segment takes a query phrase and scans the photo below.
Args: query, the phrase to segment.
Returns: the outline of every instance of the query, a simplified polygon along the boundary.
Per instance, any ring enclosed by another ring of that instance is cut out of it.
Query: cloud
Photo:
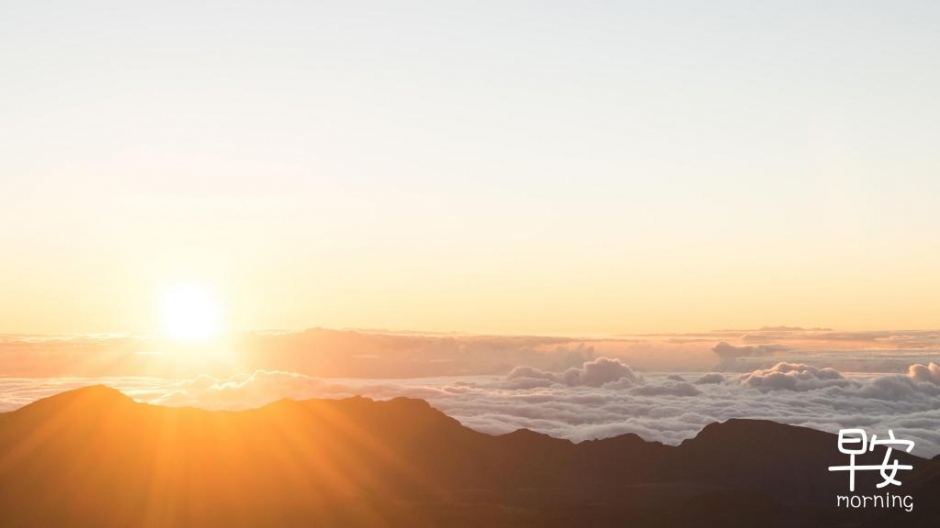
[[[762,356],[766,356],[785,351],[790,350],[790,347],[772,344],[746,345],[736,346],[722,340],[711,349],[719,358],[719,368],[726,368],[742,357]]]
[[[548,386],[554,384],[563,384],[569,386],[586,386],[597,387],[614,382],[618,383],[621,388],[627,387],[642,382],[641,376],[629,366],[617,359],[603,357],[583,363],[581,367],[572,367],[560,373],[549,372],[526,366],[515,367],[506,377],[507,383],[513,388],[531,388]]]
[[[769,369],[761,370],[756,370],[749,374],[741,377],[741,384],[763,391],[782,390],[800,391],[813,390],[833,386],[845,386],[851,383],[837,371],[830,368],[818,368],[803,364],[781,362]]]
[[[244,408],[244,402],[251,402],[254,406],[266,404],[278,399],[287,398],[298,400],[307,399],[323,394],[336,387],[319,379],[291,372],[258,370],[250,374],[241,374],[221,379],[206,375],[202,375],[178,383],[172,388],[150,403],[168,405],[197,405],[218,408]]]
[[[570,337],[399,333],[313,328],[298,332],[247,332],[223,336],[205,356],[220,359],[189,364],[177,361],[181,353],[179,344],[161,338],[111,335],[47,337],[0,335],[0,371],[8,376],[43,377],[81,376],[85,377],[154,376],[170,372],[186,376],[205,374],[221,377],[239,373],[231,367],[237,364],[241,371],[290,371],[312,376],[356,378],[390,378],[506,374],[516,365],[526,365],[548,371],[564,371],[600,356],[613,358],[649,370],[697,369],[710,367],[711,357],[704,343],[672,343],[669,336]]]
[[[627,380],[632,383],[638,382],[640,378],[631,367],[617,359],[603,357],[583,364],[582,368],[573,368],[566,371],[563,376],[568,384],[579,385],[584,385],[596,387],[615,381]]]
[[[693,377],[688,374],[645,372],[641,375],[626,363],[609,357],[582,361],[577,367],[555,371],[523,366],[513,370],[516,374],[407,379],[326,379],[284,370],[261,370],[229,376],[196,376],[181,380],[154,378],[0,378],[0,408],[8,410],[66,389],[104,382],[148,403],[223,409],[242,409],[260,406],[280,399],[337,398],[359,395],[381,400],[401,396],[423,399],[471,428],[496,435],[523,427],[575,441],[634,433],[648,440],[675,444],[692,437],[707,424],[732,418],[759,418],[835,432],[842,428],[861,427],[882,435],[892,428],[897,436],[916,441],[915,454],[926,457],[940,453],[940,386],[935,377],[938,367],[925,363],[908,364],[907,374],[858,375],[806,364],[783,362],[742,375],[711,373]]]
[[[634,394],[646,396],[660,396],[667,395],[687,397],[688,396],[697,396],[702,392],[689,382],[678,382],[667,378],[662,384],[656,384],[642,385],[634,388],[630,391]]]
[[[717,373],[708,373],[701,376],[695,380],[695,384],[716,384],[725,383],[725,378],[723,374]]]
[[[297,332],[251,332],[226,335],[203,356],[217,360],[180,363],[180,345],[159,338],[121,335],[53,336],[0,335],[0,371],[6,376],[35,377],[83,377],[160,376],[170,372],[183,378],[206,374],[221,378],[255,370],[293,372],[309,376],[353,378],[408,378],[441,376],[504,375],[520,364],[548,372],[564,372],[600,357],[616,359],[640,372],[704,372],[715,370],[744,373],[771,367],[779,361],[802,363],[849,372],[905,373],[910,364],[928,364],[940,355],[940,331],[897,331],[847,332],[791,327],[767,327],[757,330],[729,330],[693,333],[595,337],[519,336],[402,333],[314,328]]]
[[[930,382],[936,384],[940,384],[940,366],[932,362],[928,366],[917,364],[910,366],[908,372],[908,376],[913,379],[919,381]]]

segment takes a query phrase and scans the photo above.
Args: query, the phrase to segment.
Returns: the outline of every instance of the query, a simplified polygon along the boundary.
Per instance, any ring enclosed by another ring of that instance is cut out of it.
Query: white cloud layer
[[[831,368],[817,368],[804,364],[782,362],[769,369],[759,369],[741,377],[741,382],[746,385],[762,391],[781,390],[790,390],[801,391],[848,385],[850,382],[837,371]]]
[[[741,417],[765,419],[835,432],[844,427],[862,427],[880,435],[892,428],[896,435],[916,441],[915,454],[929,457],[940,453],[940,366],[934,363],[911,365],[906,374],[866,375],[844,374],[832,369],[785,362],[744,374],[696,373],[646,373],[642,375],[618,359],[598,358],[558,372],[519,366],[505,376],[475,376],[389,380],[339,379],[316,378],[292,372],[265,370],[223,378],[200,376],[181,381],[152,378],[10,378],[0,379],[0,410],[11,410],[36,399],[71,388],[103,381],[144,402],[169,405],[190,405],[211,408],[238,409],[258,406],[284,398],[344,397],[358,394],[377,399],[405,396],[421,398],[470,427],[489,433],[505,433],[522,427],[577,441],[635,432],[646,439],[674,444],[691,437],[708,423]]]
[[[631,386],[642,381],[641,377],[629,366],[617,359],[603,357],[582,363],[582,367],[572,367],[561,373],[556,373],[526,366],[514,368],[506,377],[507,382],[514,388],[531,388],[548,386],[554,384],[563,384],[569,386],[582,386],[599,387],[609,383],[617,382],[618,386],[623,388]]]

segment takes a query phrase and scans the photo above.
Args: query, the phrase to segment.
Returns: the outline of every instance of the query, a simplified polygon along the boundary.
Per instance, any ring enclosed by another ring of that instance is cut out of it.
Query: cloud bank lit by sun
[[[218,336],[222,330],[222,322],[221,311],[217,302],[209,292],[200,286],[192,284],[181,284],[173,287],[164,292],[161,302],[161,316],[164,335],[173,340],[186,341],[208,341]]]

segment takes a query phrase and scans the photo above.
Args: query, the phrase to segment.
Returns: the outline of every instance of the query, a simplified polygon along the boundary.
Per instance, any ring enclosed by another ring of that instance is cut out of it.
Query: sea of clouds
[[[280,399],[334,398],[360,395],[380,400],[401,396],[421,398],[471,428],[496,435],[525,428],[576,441],[635,433],[648,440],[676,444],[695,435],[707,424],[734,418],[758,418],[834,432],[842,428],[861,427],[880,435],[892,429],[897,436],[916,441],[915,454],[926,457],[940,454],[940,367],[934,363],[910,365],[905,374],[843,374],[838,370],[785,361],[748,372],[640,373],[618,358],[598,357],[566,369],[550,370],[520,365],[504,375],[432,377],[398,380],[321,378],[281,370],[263,370],[223,377],[201,375],[181,380],[147,377],[0,378],[0,410],[8,411],[57,392],[94,383],[106,383],[145,403],[178,406],[195,406],[213,409],[242,409],[264,405]]]

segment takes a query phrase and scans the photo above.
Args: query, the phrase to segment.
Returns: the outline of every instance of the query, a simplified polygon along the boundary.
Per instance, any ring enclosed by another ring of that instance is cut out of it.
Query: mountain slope
[[[523,429],[500,437],[474,432],[420,400],[401,398],[378,402],[367,399],[280,401],[258,409],[236,412],[161,407],[137,403],[114,389],[98,386],[63,393],[0,416],[0,523],[6,526],[409,526],[621,526],[626,522],[639,526],[677,526],[714,521],[726,526],[827,525],[852,521],[858,514],[834,509],[835,494],[847,491],[846,475],[829,473],[826,466],[844,462],[832,434],[763,421],[737,420],[707,426],[697,437],[677,446],[667,446],[628,435],[576,444]]]

